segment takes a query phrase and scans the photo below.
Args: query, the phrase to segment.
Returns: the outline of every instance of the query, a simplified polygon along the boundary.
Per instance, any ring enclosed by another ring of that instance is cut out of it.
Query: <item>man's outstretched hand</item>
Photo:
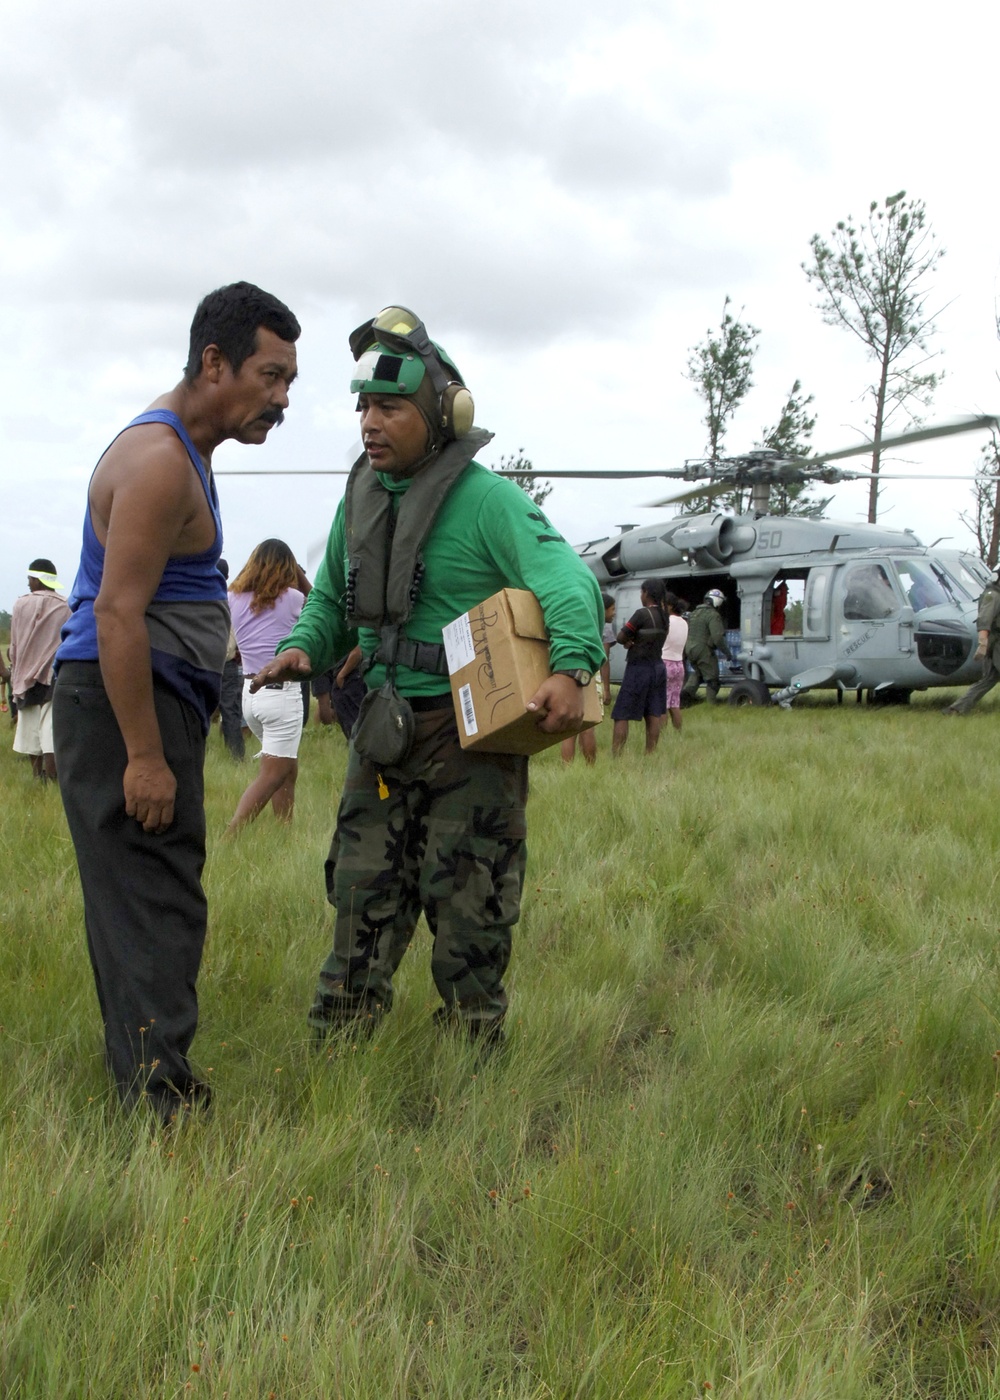
[[[312,665],[310,657],[301,649],[292,647],[284,651],[267,663],[252,679],[250,685],[250,693],[256,693],[262,686],[292,680],[301,680],[311,675]]]

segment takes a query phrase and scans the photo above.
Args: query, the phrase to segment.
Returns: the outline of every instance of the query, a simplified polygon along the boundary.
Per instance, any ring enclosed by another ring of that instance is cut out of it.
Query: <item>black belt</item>
[[[445,676],[449,675],[445,647],[441,644],[416,641],[406,637],[399,637],[396,652],[396,663],[411,669],[431,674]]]
[[[410,696],[406,698],[413,712],[421,712],[432,711],[440,709],[451,708],[452,702],[450,692],[446,694],[423,696]]]

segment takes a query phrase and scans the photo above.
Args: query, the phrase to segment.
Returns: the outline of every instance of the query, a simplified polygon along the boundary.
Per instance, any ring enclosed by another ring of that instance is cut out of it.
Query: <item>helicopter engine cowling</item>
[[[693,563],[702,569],[725,564],[735,554],[744,553],[755,544],[757,533],[753,525],[732,516],[719,514],[713,517],[702,517],[685,526],[681,526],[673,532],[672,545],[688,556]]]
[[[629,572],[641,573],[683,564],[686,556],[671,540],[678,527],[673,521],[665,531],[659,526],[652,529],[639,527],[622,538],[619,555],[621,565]]]

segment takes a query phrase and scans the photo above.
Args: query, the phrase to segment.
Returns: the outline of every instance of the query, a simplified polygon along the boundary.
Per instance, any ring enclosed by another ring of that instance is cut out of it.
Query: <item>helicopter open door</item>
[[[735,657],[741,646],[741,620],[743,609],[741,593],[735,578],[723,571],[698,574],[672,569],[665,576],[663,571],[650,568],[644,572],[650,576],[662,576],[668,589],[678,597],[684,611],[695,608],[710,590],[717,589],[725,594],[725,602],[720,612],[726,628],[727,641]],[[603,586],[615,598],[616,608],[614,626],[616,633],[641,605],[641,573],[621,580],[613,579]],[[618,685],[623,678],[627,654],[621,646],[612,646],[610,658],[611,680]],[[731,664],[720,658],[720,677],[724,683],[742,676],[742,668],[738,662]]]
[[[733,572],[739,579],[743,606],[742,646],[751,660],[750,675],[771,684],[780,682],[814,660],[814,643],[830,643],[830,604],[834,567],[797,565],[761,570],[759,563],[734,566]]]

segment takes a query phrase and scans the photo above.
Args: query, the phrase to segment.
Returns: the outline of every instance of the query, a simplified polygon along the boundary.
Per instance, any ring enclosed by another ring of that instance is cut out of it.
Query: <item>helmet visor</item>
[[[376,316],[356,329],[349,337],[350,347],[356,361],[365,352],[380,344],[400,355],[415,354],[423,357],[434,352],[424,324],[416,314],[403,307],[394,306],[382,309]]]
[[[372,319],[356,329],[349,337],[349,345],[356,361],[374,349],[382,348],[392,355],[403,359],[416,357],[429,374],[433,385],[439,394],[455,379],[462,381],[456,370],[454,376],[448,372],[441,354],[431,341],[424,324],[416,314],[404,307],[392,306],[383,309]],[[413,392],[413,388],[397,387],[382,390],[357,388],[358,380],[357,375],[352,381],[351,392],[382,392],[405,393]],[[423,378],[422,372],[416,382]]]
[[[351,393],[413,395],[424,379],[425,369],[423,361],[412,349],[404,355],[396,354],[378,343],[360,355],[350,385]]]

